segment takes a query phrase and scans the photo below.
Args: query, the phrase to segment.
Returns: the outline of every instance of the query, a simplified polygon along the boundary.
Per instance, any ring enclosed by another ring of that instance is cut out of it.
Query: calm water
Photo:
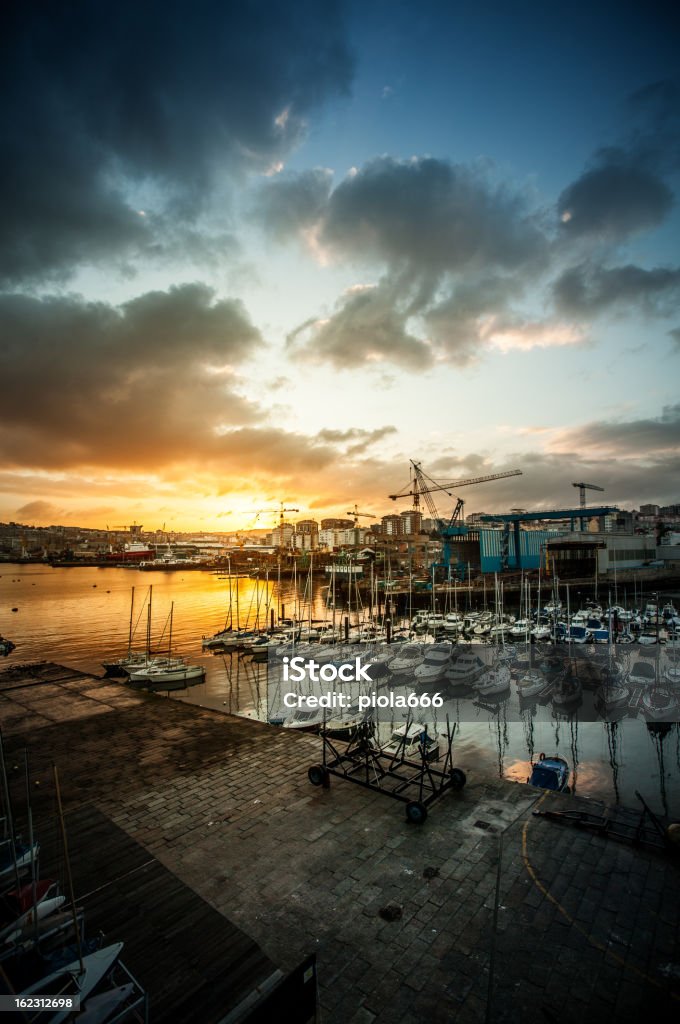
[[[0,565],[0,633],[16,642],[16,649],[1,665],[45,659],[100,674],[102,660],[119,657],[127,651],[132,585],[135,589],[134,647],[144,649],[147,618],[145,601],[149,586],[153,585],[152,634],[156,646],[167,646],[169,609],[174,602],[172,650],[206,666],[206,682],[172,697],[221,711],[263,718],[266,701],[267,666],[254,664],[245,656],[204,654],[200,641],[224,626],[228,614],[230,581],[205,572],[150,573],[121,569],[55,569],[39,566]],[[676,817],[680,814],[680,730],[678,726],[651,729],[642,720],[626,719],[615,726],[589,722],[540,720],[506,721],[503,705],[490,721],[461,722],[454,744],[454,761],[468,771],[480,765],[510,779],[526,781],[532,755],[560,752],[576,770],[575,789],[580,794],[634,806],[636,788],[652,808]],[[244,578],[237,582],[241,624],[266,621],[267,593],[274,608],[282,600],[287,614],[293,614],[295,598],[292,583],[286,582],[279,597],[273,584],[266,590],[264,583]],[[325,617],[323,597],[317,590],[313,607],[314,617]],[[303,604],[305,582],[299,582],[297,602]],[[232,608],[236,603],[236,581],[231,580]]]

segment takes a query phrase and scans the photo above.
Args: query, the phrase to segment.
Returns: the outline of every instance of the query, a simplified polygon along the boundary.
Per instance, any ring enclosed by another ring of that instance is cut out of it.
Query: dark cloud
[[[668,333],[678,348],[680,349],[680,328],[674,328],[668,332]]]
[[[624,421],[601,421],[584,424],[583,426],[562,432],[552,443],[552,447],[579,453],[601,452],[623,458],[641,459],[672,455],[680,458],[680,404],[664,407],[659,417]],[[674,484],[677,489],[677,478]]]
[[[62,272],[80,263],[150,246],[151,226],[136,212],[140,201],[173,220],[192,218],[218,180],[251,171],[263,172],[286,156],[304,134],[308,115],[328,98],[348,91],[352,72],[339,3],[316,4],[306,0],[291,5],[258,0],[227,4],[214,0],[191,0],[101,3],[77,0],[61,5],[29,0],[4,10],[1,121],[3,144],[0,187],[5,198],[0,226],[0,279],[11,280]]]
[[[280,240],[284,240],[319,222],[323,215],[329,196],[333,173],[324,169],[314,169],[296,174],[277,176],[258,190],[256,200],[251,211],[252,218],[270,235]]]
[[[207,286],[191,284],[142,295],[118,307],[67,297],[34,298],[21,295],[0,296],[0,370],[4,393],[0,416],[4,432],[0,455],[5,465],[54,467],[83,465],[149,467],[195,456],[203,446],[216,446],[220,432],[231,424],[257,421],[263,412],[239,396],[233,368],[262,347],[262,340],[238,300],[217,300]]]
[[[580,317],[595,315],[613,307],[622,309],[635,308],[651,315],[669,315],[677,311],[680,298],[680,269],[658,268],[648,270],[632,265],[608,268],[586,263],[568,269],[558,277],[553,286],[555,303],[558,310],[569,315]]]
[[[635,233],[657,227],[666,217],[673,205],[673,193],[659,176],[645,167],[628,162],[624,154],[611,153],[599,166],[589,170],[562,192],[557,204],[562,232],[569,237],[593,237],[610,241],[621,241]]]
[[[676,80],[663,80],[648,84],[635,92],[628,98],[628,107],[632,120],[632,126],[628,142],[629,149],[640,163],[653,168],[662,173],[674,171],[680,167],[680,81]]]
[[[348,177],[333,191],[319,235],[320,241],[334,251],[358,259],[378,257],[394,268],[407,267],[418,275],[431,274],[437,277],[445,273],[479,268],[514,267],[537,261],[544,246],[544,238],[524,196],[505,187],[491,184],[479,168],[472,168],[432,158],[417,158],[405,161],[382,157],[369,162]]]
[[[340,370],[386,362],[390,362],[412,370],[424,370],[433,364],[432,348],[407,330],[408,313],[400,309],[398,298],[389,284],[384,282],[379,285],[354,288],[338,302],[337,309],[330,318],[306,322],[288,335],[287,344],[293,356],[313,362],[328,362]]]
[[[339,430],[323,429],[318,434],[318,439],[344,447],[345,454],[350,458],[363,454],[385,438],[398,432],[395,426],[388,425],[374,430],[366,430],[358,428],[352,428],[343,431]]]
[[[522,294],[523,283],[512,277],[495,277],[482,275],[457,282],[443,300],[428,310],[425,320],[430,336],[439,349],[450,357],[455,357],[458,362],[468,362],[478,357],[482,350],[482,333],[485,320],[508,310],[511,301]]]

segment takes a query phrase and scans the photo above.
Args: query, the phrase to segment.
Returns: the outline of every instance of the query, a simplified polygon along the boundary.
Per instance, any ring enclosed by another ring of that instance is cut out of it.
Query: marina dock
[[[29,750],[35,830],[42,842],[41,873],[58,860],[51,764],[58,766],[78,903],[96,928],[125,945],[122,959],[150,994],[150,1021],[248,1019],[245,1007],[315,957],[318,983],[318,1020],[326,1024],[428,1024],[544,1021],[565,1024],[678,1013],[680,1006],[680,860],[663,851],[638,847],[533,816],[534,809],[578,809],[628,822],[637,814],[581,798],[551,795],[475,771],[475,764],[457,763],[469,775],[467,787],[434,803],[424,826],[408,824],[399,803],[332,779],[330,789],[311,787],[306,770],[320,760],[321,739],[142,692],[55,664],[14,665],[0,673],[0,716],[14,802],[19,826],[24,826],[22,751]]]

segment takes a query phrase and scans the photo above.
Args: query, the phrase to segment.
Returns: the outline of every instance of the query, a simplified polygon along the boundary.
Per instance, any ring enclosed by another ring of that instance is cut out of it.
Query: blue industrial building
[[[559,530],[541,530],[519,531],[520,557],[518,561],[516,550],[516,533],[510,532],[506,537],[507,551],[504,555],[504,531],[497,529],[479,529],[479,542],[480,568],[483,573],[503,572],[505,559],[507,569],[521,569],[534,570],[538,569],[548,541],[560,536],[563,532]]]

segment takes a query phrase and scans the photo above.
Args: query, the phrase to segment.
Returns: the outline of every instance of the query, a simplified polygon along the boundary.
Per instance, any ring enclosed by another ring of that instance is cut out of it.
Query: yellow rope
[[[593,938],[585,928],[576,921],[540,880],[528,857],[527,842],[529,819],[524,822],[522,830],[522,857],[526,870],[533,882],[539,890],[556,908],[565,919],[593,946],[630,972],[654,986],[665,991],[669,991],[666,986],[650,975],[631,964],[604,944]],[[680,1001],[680,994],[670,991],[669,993],[675,1001]],[[538,807],[547,795],[545,791],[535,806]]]

